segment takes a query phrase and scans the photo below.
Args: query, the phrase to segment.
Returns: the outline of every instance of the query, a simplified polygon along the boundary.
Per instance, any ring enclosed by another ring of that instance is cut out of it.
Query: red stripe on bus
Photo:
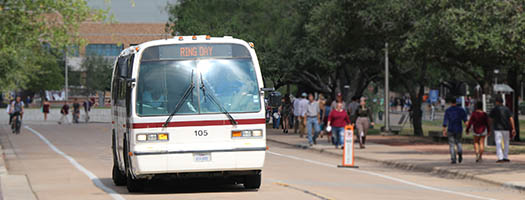
[[[167,127],[177,127],[198,126],[213,126],[228,125],[232,125],[231,121],[229,120],[211,120],[207,121],[188,121],[174,122],[170,122]],[[132,129],[150,128],[159,128],[163,126],[165,122],[154,122],[152,123],[133,123]],[[261,124],[265,124],[267,120],[263,119],[238,119],[236,120],[239,126],[240,125]]]

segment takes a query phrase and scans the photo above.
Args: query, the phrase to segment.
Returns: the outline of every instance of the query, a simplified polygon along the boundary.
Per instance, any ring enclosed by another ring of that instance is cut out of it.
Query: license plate
[[[193,155],[194,157],[194,161],[197,162],[207,162],[211,161],[211,153],[194,153]]]

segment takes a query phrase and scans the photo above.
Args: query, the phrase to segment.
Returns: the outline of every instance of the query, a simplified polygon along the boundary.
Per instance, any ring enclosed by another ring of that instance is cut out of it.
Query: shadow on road
[[[245,189],[242,184],[234,184],[218,179],[200,179],[190,180],[186,179],[176,180],[160,180],[155,179],[148,181],[145,185],[144,192],[140,193],[133,193],[136,194],[175,194],[204,193],[243,192],[255,192],[258,190]],[[115,186],[111,178],[101,178],[100,181],[105,185],[110,188],[121,194],[127,194],[129,193],[126,186]]]

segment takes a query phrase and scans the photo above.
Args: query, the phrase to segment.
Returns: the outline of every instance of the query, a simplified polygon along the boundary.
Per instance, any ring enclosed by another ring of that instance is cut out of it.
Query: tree
[[[83,61],[81,67],[85,71],[86,75],[85,86],[86,84],[88,95],[96,91],[106,91],[110,90],[113,66],[112,67],[112,62],[110,59],[99,56],[91,55],[93,56],[87,56]]]
[[[53,56],[45,53],[44,44],[49,44],[52,48],[64,51],[70,46],[74,45],[78,45],[82,43],[77,31],[81,22],[88,20],[98,21],[104,19],[105,11],[89,8],[84,0],[63,0],[59,1],[41,0],[0,0],[0,40],[0,90],[8,90],[24,88],[28,86],[35,74],[47,72],[56,72],[56,68],[45,66],[60,57],[50,58],[44,58]]]

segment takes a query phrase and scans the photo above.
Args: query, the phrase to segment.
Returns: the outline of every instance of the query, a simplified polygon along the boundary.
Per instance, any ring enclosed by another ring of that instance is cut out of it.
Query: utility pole
[[[68,94],[69,96],[68,91],[68,70],[67,59],[68,61],[67,56],[67,51],[66,49],[65,56],[65,101],[68,101]]]
[[[390,128],[389,115],[390,115],[389,110],[389,101],[390,103],[389,96],[389,69],[388,62],[389,64],[388,55],[388,43],[385,43],[385,99],[384,103],[385,109],[385,132],[389,133],[390,132]]]

